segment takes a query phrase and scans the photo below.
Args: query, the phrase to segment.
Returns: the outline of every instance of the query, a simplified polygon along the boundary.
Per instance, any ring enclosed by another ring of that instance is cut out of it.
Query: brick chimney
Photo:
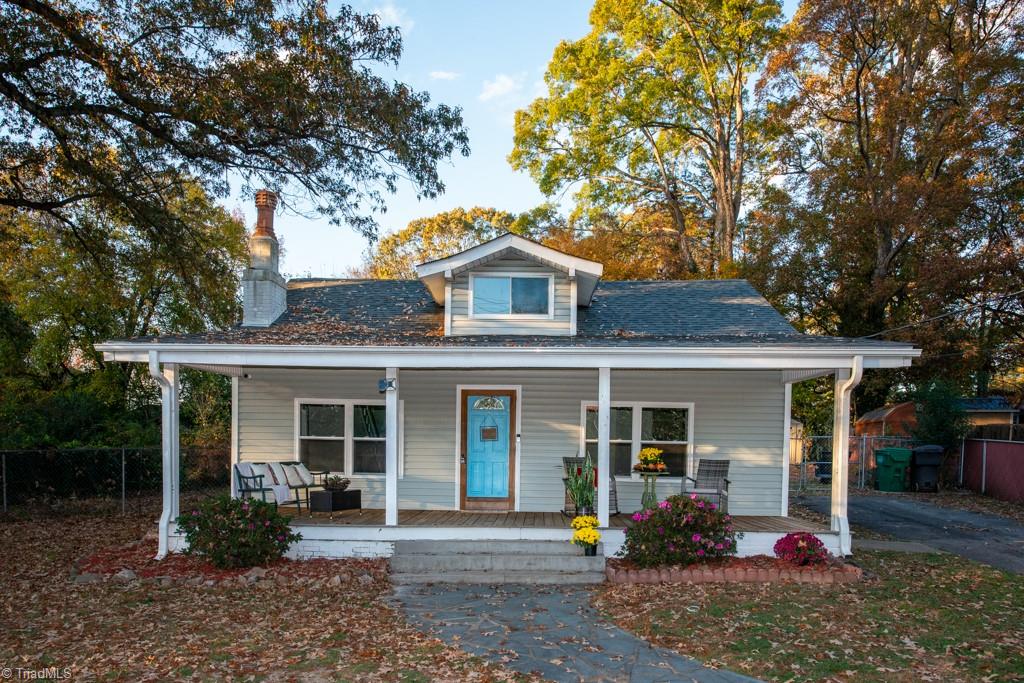
[[[267,327],[286,311],[286,284],[279,272],[279,244],[274,231],[274,213],[278,200],[277,195],[269,190],[261,190],[256,193],[257,220],[255,228],[249,240],[250,267],[246,269],[242,277],[243,299],[243,326]]]

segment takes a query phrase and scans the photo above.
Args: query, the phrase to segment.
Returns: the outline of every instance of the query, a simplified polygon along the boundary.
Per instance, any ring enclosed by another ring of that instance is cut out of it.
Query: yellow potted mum
[[[596,517],[589,515],[575,517],[572,521],[571,525],[574,531],[571,543],[582,547],[584,551],[584,556],[596,556],[597,545],[600,541],[601,535],[597,528],[599,522]]]

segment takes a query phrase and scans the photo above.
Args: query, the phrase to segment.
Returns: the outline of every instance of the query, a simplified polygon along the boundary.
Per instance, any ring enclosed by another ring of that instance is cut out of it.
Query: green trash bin
[[[913,453],[911,449],[894,447],[878,449],[875,453],[876,470],[875,485],[876,490],[891,492],[905,492],[905,484]]]

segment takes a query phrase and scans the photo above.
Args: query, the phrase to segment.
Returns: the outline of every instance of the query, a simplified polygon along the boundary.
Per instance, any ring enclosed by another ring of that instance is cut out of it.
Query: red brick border
[[[609,566],[606,570],[606,579],[613,584],[652,583],[770,583],[791,582],[821,584],[825,585],[855,582],[862,578],[862,570],[854,565],[843,564],[824,569],[794,566],[790,568],[750,568],[728,567],[680,567],[645,569],[625,569]]]

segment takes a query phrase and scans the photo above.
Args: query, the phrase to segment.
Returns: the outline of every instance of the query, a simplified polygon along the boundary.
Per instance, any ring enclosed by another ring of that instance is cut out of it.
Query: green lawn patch
[[[768,680],[789,681],[922,681],[1024,681],[1024,578],[953,556],[866,552],[856,555],[868,578],[862,582],[836,586],[781,584],[618,585],[604,587],[596,601],[598,608],[622,626],[654,642],[709,663]]]

